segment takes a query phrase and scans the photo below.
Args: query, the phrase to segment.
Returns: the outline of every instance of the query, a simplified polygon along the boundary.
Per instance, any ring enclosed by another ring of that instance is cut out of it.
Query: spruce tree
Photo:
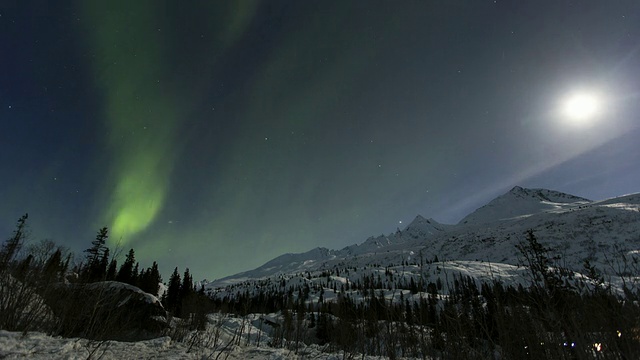
[[[16,229],[14,232],[12,237],[5,241],[0,252],[0,272],[1,272],[7,269],[14,258],[20,250],[23,244],[26,237],[26,221],[28,218],[28,214],[25,214],[18,220]]]
[[[101,270],[101,262],[108,249],[105,244],[108,237],[108,227],[104,227],[99,230],[95,240],[92,243],[92,247],[84,251],[86,254],[86,263],[81,270],[81,277],[83,280],[88,282],[100,280]]]
[[[106,278],[107,271],[109,262],[109,250],[108,248],[104,251],[103,255],[94,272],[93,277],[96,281],[104,281]]]
[[[174,271],[170,277],[165,299],[165,303],[166,309],[172,313],[176,316],[180,317],[181,303],[181,278],[176,267]]]
[[[187,298],[190,295],[194,292],[194,286],[192,277],[190,274],[189,268],[186,268],[185,272],[184,273],[183,279],[180,291],[180,298],[183,299]]]
[[[142,271],[139,277],[139,285],[140,289],[155,296],[157,296],[159,288],[159,285],[162,281],[162,279],[159,272],[157,263],[153,261],[153,265],[149,268]]]
[[[140,277],[139,270],[139,264],[140,263],[136,262],[134,268],[132,272],[130,283],[132,285],[139,286],[139,275]]]
[[[149,284],[153,286],[150,290],[154,290],[150,293],[157,295],[159,290],[160,283],[162,283],[162,278],[158,268],[158,264],[154,261],[152,265],[152,266],[148,272],[149,280]]]
[[[134,280],[133,275],[135,260],[135,254],[134,249],[130,249],[130,250],[126,257],[124,262],[120,268],[116,276],[116,281],[134,285],[133,280]]]
[[[43,279],[45,283],[53,281],[61,280],[64,274],[62,272],[64,265],[62,261],[62,251],[58,248],[45,263],[42,273]]]
[[[112,259],[109,264],[106,274],[106,280],[108,281],[112,281],[116,279],[117,271],[117,261],[116,259]]]

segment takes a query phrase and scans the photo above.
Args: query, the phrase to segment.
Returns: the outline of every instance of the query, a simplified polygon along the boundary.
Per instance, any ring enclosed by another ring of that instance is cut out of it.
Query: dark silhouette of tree
[[[169,279],[168,287],[165,296],[164,300],[165,304],[165,308],[170,312],[176,316],[180,316],[181,304],[181,287],[182,285],[181,278],[176,267],[173,272]]]
[[[32,266],[33,260],[33,255],[29,254],[26,258],[19,262],[15,269],[14,269],[13,273],[16,278],[22,281],[26,281],[30,271],[30,267]]]
[[[13,234],[12,237],[5,241],[0,252],[0,271],[6,270],[14,259],[17,254],[20,250],[23,245],[24,241],[26,237],[26,221],[28,218],[28,214],[25,214],[18,220],[16,229]]]
[[[124,262],[120,268],[116,276],[116,281],[123,282],[128,284],[135,285],[134,271],[135,259],[135,254],[134,249],[130,249],[130,250],[126,257]]]
[[[562,279],[562,270],[558,266],[552,267],[558,258],[553,258],[549,256],[550,249],[545,247],[539,243],[531,228],[527,233],[526,241],[515,246],[524,258],[525,262],[533,279],[534,288],[538,289],[547,293],[552,296],[561,291],[570,290]]]
[[[142,271],[139,277],[139,281],[138,281],[140,289],[144,291],[153,295],[158,295],[159,285],[162,281],[161,276],[159,272],[157,263],[154,261],[152,266],[147,269]]]
[[[112,281],[116,279],[117,273],[117,261],[116,259],[112,259],[109,264],[106,274],[106,280],[108,281]]]
[[[86,262],[81,271],[81,279],[88,282],[98,281],[103,279],[106,272],[106,263],[103,269],[102,265],[103,265],[102,261],[105,256],[105,252],[108,258],[108,249],[105,244],[108,237],[108,227],[104,227],[99,230],[95,240],[92,243],[92,247],[84,251],[86,254]]]
[[[48,283],[52,281],[58,281],[63,279],[65,268],[65,264],[62,260],[62,251],[58,248],[51,256],[46,262],[43,268],[42,273],[43,282]]]
[[[139,268],[139,262],[136,262],[133,270],[132,271],[131,279],[130,284],[132,285],[139,286],[139,277],[140,273]]]
[[[105,280],[109,262],[109,255],[110,251],[107,247],[104,252],[102,257],[97,267],[95,272],[94,277],[97,281]]]
[[[184,299],[191,295],[191,294],[195,292],[194,287],[192,276],[190,274],[189,268],[186,268],[184,273],[180,290],[180,299]]]

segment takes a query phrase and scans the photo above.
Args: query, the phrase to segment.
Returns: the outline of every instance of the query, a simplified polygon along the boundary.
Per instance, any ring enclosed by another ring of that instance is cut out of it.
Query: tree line
[[[269,318],[270,346],[300,350],[303,345],[318,344],[329,352],[342,352],[347,357],[365,354],[393,359],[398,357],[462,359],[492,359],[498,357],[509,359],[631,359],[640,357],[640,297],[636,288],[623,284],[623,296],[615,291],[595,266],[585,260],[583,275],[577,276],[561,266],[561,260],[550,256],[550,250],[539,242],[533,231],[528,231],[517,249],[528,272],[528,285],[506,285],[498,281],[480,282],[468,276],[455,276],[448,282],[407,279],[397,275],[388,267],[376,276],[364,274],[357,281],[338,284],[332,279],[358,269],[347,267],[323,272],[317,282],[303,281],[293,286],[284,280],[267,279],[254,283],[251,292],[247,286],[230,287],[224,296],[209,296],[203,287],[196,288],[188,268],[181,274],[176,266],[167,282],[161,299],[162,313],[177,322],[178,326],[168,327],[169,318],[159,334],[167,334],[178,340],[187,338],[187,333],[207,331],[207,313],[218,312],[244,317],[250,314],[277,314]],[[159,314],[145,308],[130,308],[120,316],[113,315],[115,306],[105,307],[106,288],[100,284],[129,284],[156,296],[162,279],[156,262],[142,270],[131,248],[120,265],[107,245],[108,228],[100,229],[79,263],[75,264],[68,250],[51,242],[44,242],[25,248],[28,215],[24,215],[18,221],[11,237],[4,242],[0,251],[0,328],[15,331],[46,331],[52,334],[93,338],[113,338],[113,334],[106,335],[103,328],[126,329],[125,319],[137,326]],[[629,258],[624,272],[631,277],[640,275],[636,258]],[[325,299],[325,292],[332,292],[332,300]],[[299,275],[311,281],[311,273]]]
[[[47,239],[35,244],[26,244],[28,233],[28,213],[18,219],[14,233],[3,244],[0,250],[0,329],[15,331],[46,331],[53,335],[95,337],[117,337],[113,329],[100,329],[96,324],[112,322],[115,328],[119,320],[113,314],[112,304],[103,299],[110,297],[109,282],[127,284],[160,298],[163,308],[152,314],[179,318],[185,312],[204,313],[193,309],[207,300],[203,290],[196,291],[193,280],[187,267],[181,280],[176,267],[163,294],[159,295],[162,279],[158,265],[155,260],[149,268],[142,268],[136,259],[134,248],[129,250],[122,263],[118,264],[117,255],[106,245],[109,235],[107,227],[101,228],[81,259],[74,259],[73,252]],[[204,327],[203,314],[189,323],[189,327]]]
[[[350,285],[353,291],[346,291],[328,280],[319,284],[304,283],[293,286],[267,280],[257,283],[255,291],[243,290],[213,299],[215,310],[240,315],[251,313],[280,313],[281,321],[274,327],[271,345],[300,350],[302,344],[320,344],[329,352],[341,352],[350,356],[365,354],[393,359],[397,357],[463,359],[492,359],[497,356],[507,359],[632,359],[640,357],[640,298],[637,290],[623,285],[624,296],[617,293],[598,270],[586,260],[584,264],[584,276],[579,276],[561,266],[561,260],[550,256],[550,250],[539,242],[532,230],[517,247],[528,272],[529,285],[506,285],[498,281],[480,282],[468,276],[454,276],[443,293],[443,284],[412,282],[397,276],[392,286],[382,278],[367,276]],[[322,296],[324,287],[337,289],[335,301],[325,301]],[[315,301],[310,300],[309,292],[319,294]],[[409,300],[405,294],[421,294]],[[385,276],[391,280],[390,270],[385,270]]]

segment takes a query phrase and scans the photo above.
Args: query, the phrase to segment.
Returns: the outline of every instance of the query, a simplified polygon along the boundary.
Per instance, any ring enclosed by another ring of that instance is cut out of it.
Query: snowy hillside
[[[438,267],[432,264],[434,260],[462,261],[462,267],[475,267],[471,273],[476,278],[500,275],[493,269],[480,270],[472,263],[492,263],[495,267],[502,264],[514,267],[521,265],[521,257],[515,246],[524,240],[526,231],[532,228],[539,242],[553,250],[552,254],[562,257],[562,265],[579,272],[587,259],[610,277],[615,277],[617,271],[625,266],[623,255],[634,254],[640,250],[640,194],[628,195],[600,201],[593,201],[551,190],[516,187],[470,214],[456,225],[447,225],[419,216],[404,229],[385,236],[371,237],[362,243],[337,250],[318,248],[305,253],[283,255],[254,270],[244,272],[208,283],[206,287],[211,293],[226,292],[223,288],[236,284],[250,284],[267,281],[275,283],[282,278],[312,279],[337,269],[353,268],[341,282],[356,282],[366,274],[395,269],[401,274],[423,277],[430,267],[448,268],[452,263],[441,263]]]

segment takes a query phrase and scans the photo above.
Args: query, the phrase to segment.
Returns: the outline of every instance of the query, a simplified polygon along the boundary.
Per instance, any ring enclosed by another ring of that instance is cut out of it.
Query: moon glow
[[[600,97],[592,93],[581,92],[579,93],[574,93],[568,96],[564,101],[562,105],[562,111],[563,117],[575,124],[580,125],[584,125],[594,120],[600,112],[602,106]]]

